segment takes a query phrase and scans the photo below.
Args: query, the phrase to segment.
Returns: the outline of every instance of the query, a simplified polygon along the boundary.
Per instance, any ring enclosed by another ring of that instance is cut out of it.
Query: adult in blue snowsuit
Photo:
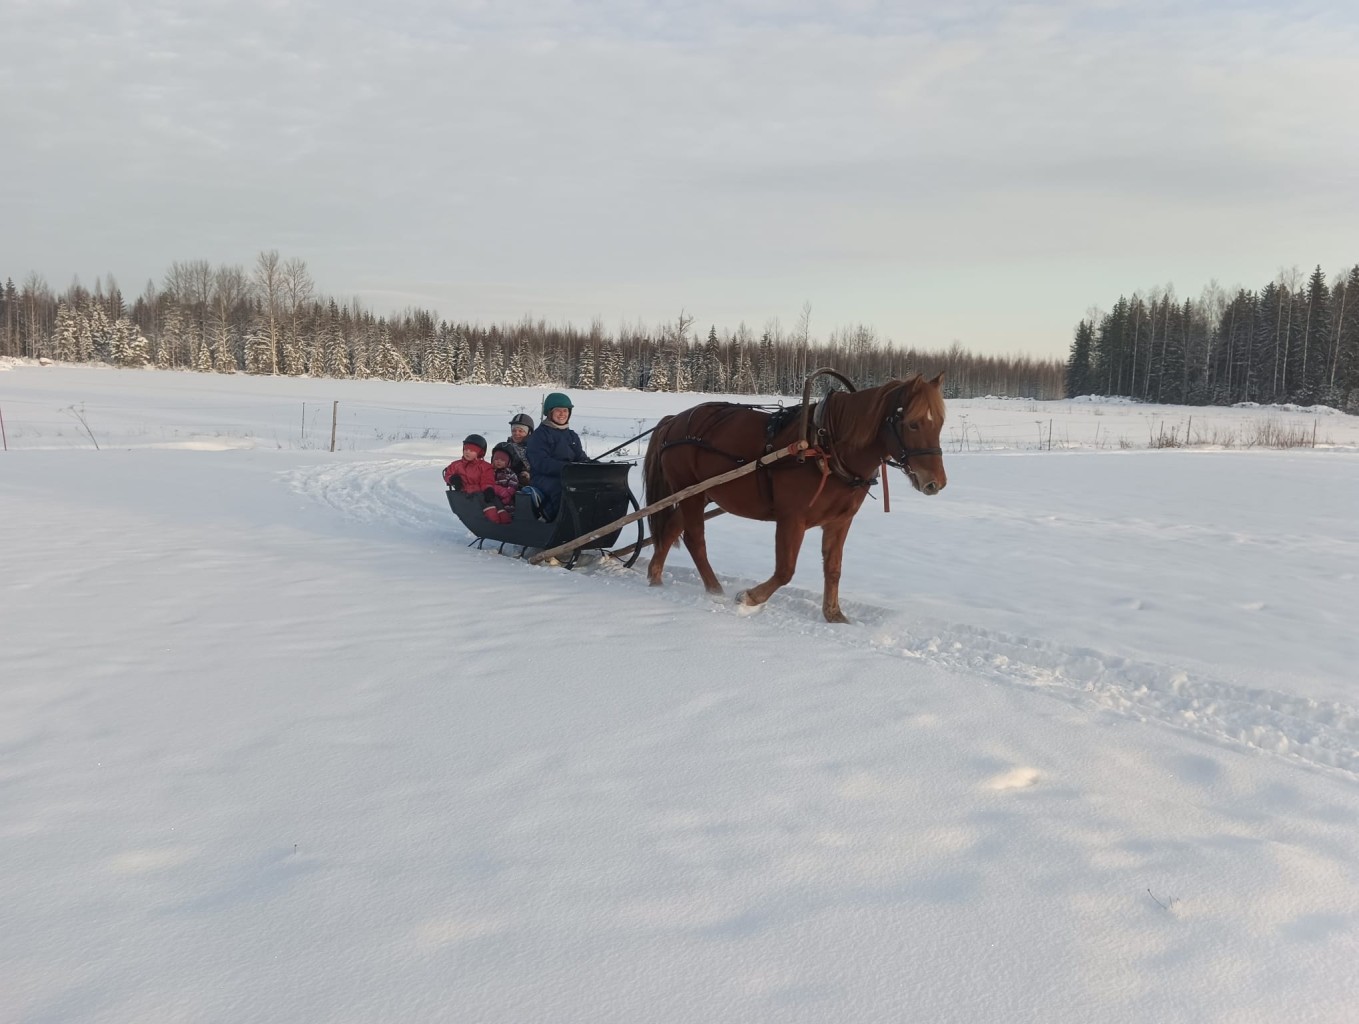
[[[554,392],[545,397],[542,409],[542,420],[529,437],[525,445],[526,456],[532,469],[532,484],[543,496],[542,516],[547,519],[555,518],[562,494],[562,467],[567,463],[588,461],[579,437],[568,425],[573,409],[571,399],[566,394]]]

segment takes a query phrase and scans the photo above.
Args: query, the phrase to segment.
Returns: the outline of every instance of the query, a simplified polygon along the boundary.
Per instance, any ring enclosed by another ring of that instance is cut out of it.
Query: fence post
[[[331,453],[335,452],[338,409],[338,400],[333,401],[332,422],[332,429],[330,447]]]
[[[0,439],[3,439],[3,443],[4,451],[8,452],[7,439],[5,432],[2,409],[0,411]]]
[[[302,402],[302,411],[301,430],[300,441],[305,442],[305,428],[306,424],[305,411],[306,403]]]

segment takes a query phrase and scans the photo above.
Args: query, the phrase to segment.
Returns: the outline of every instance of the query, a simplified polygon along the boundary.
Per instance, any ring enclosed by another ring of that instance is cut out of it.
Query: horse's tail
[[[645,498],[646,504],[652,504],[669,496],[673,491],[666,479],[661,466],[661,453],[666,442],[664,437],[667,426],[675,416],[665,416],[658,423],[650,437],[644,462]],[[673,517],[679,513],[678,506],[671,505],[649,514],[648,519],[652,541],[660,536]]]

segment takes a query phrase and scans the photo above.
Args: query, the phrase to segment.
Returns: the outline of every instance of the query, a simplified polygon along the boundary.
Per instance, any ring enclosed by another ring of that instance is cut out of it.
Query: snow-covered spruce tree
[[[595,388],[595,358],[592,350],[588,343],[582,347],[577,363],[575,387],[584,390],[591,390]]]
[[[118,318],[112,325],[111,360],[117,367],[134,368],[145,366],[149,359],[149,343],[132,322],[125,318]]]
[[[370,353],[377,342],[378,331],[375,324],[370,319],[363,323],[355,325],[349,340],[349,356],[350,374],[355,379],[365,379],[372,376],[369,360]]]
[[[92,361],[95,357],[93,325],[88,314],[88,306],[72,304],[75,320],[76,334],[75,361],[82,362]]]
[[[190,365],[191,360],[191,348],[186,329],[185,317],[182,308],[172,300],[166,306],[160,334],[157,356],[157,366],[180,368]]]
[[[346,378],[350,376],[349,357],[349,348],[337,303],[332,298],[325,313],[320,336],[320,360],[319,375],[330,378]]]
[[[681,345],[673,353],[674,364],[673,389],[676,392],[687,392],[693,390],[693,385],[689,351]]]
[[[463,326],[453,328],[453,342],[451,356],[454,382],[466,381],[472,373],[474,352],[469,342],[467,331]]]
[[[663,353],[658,353],[651,365],[646,385],[646,391],[663,392],[671,390],[671,381],[667,359]]]
[[[202,373],[214,373],[214,360],[208,344],[200,340],[196,345],[192,365],[194,371]]]
[[[754,362],[755,389],[761,394],[772,394],[777,391],[778,369],[777,350],[771,332],[767,329],[761,337]]]
[[[434,382],[453,382],[453,332],[447,322],[443,322],[437,331],[424,337],[422,341],[424,348],[421,359],[424,380]]]
[[[271,374],[274,362],[273,351],[267,336],[269,326],[266,318],[258,313],[252,316],[245,340],[245,370],[248,374],[263,375]]]
[[[80,328],[79,317],[65,301],[58,301],[56,319],[52,339],[53,357],[60,362],[76,362],[79,348],[78,336]]]
[[[640,353],[634,351],[624,362],[621,378],[622,386],[626,388],[639,390],[645,387],[647,375],[642,363]]]
[[[112,325],[102,303],[91,299],[86,303],[83,313],[88,334],[88,353],[84,358],[107,363],[113,363],[113,332]]]
[[[756,393],[757,381],[755,373],[751,360],[750,352],[747,347],[742,347],[739,352],[731,386],[732,393],[749,395]]]
[[[280,372],[287,375],[297,376],[305,373],[306,363],[306,354],[303,339],[295,330],[293,320],[284,320],[279,352],[280,364]]]
[[[481,383],[498,382],[503,372],[503,363],[502,350],[498,333],[487,333],[483,341],[482,349],[483,365],[483,379]]]
[[[501,382],[504,386],[518,387],[525,386],[527,382],[523,364],[523,353],[522,346],[516,346],[506,366]]]
[[[474,346],[474,340],[469,337],[469,348],[471,348],[470,363],[470,370],[464,382],[469,384],[480,385],[487,383],[486,365],[481,346]]]
[[[217,322],[214,326],[209,347],[210,351],[213,371],[224,374],[231,374],[237,371],[237,362],[234,351],[236,342],[234,330],[229,322]]]
[[[622,386],[622,375],[623,371],[621,354],[615,345],[606,341],[601,349],[599,363],[599,387],[609,389],[615,389]]]
[[[378,343],[372,358],[371,367],[373,376],[380,379],[398,381],[411,380],[413,376],[409,363],[394,345],[385,319],[379,319],[378,324]]]

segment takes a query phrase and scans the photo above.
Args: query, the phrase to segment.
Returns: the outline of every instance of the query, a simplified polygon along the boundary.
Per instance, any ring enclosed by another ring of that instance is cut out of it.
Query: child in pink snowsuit
[[[499,508],[489,508],[484,512],[488,518],[503,525],[511,522],[515,494],[519,486],[519,476],[512,467],[513,460],[510,445],[506,442],[502,442],[493,449],[490,462],[494,473],[494,482],[491,488],[498,503]]]

